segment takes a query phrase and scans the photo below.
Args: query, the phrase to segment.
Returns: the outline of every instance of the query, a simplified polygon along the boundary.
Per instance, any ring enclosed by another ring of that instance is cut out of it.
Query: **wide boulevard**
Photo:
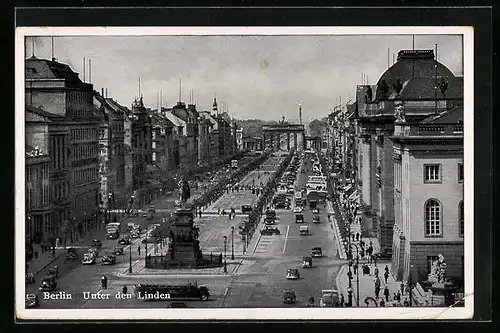
[[[322,289],[331,289],[342,262],[336,256],[333,230],[324,207],[320,206],[320,223],[312,223],[312,211],[304,207],[305,224],[295,223],[293,210],[276,210],[277,216],[276,226],[280,231],[280,235],[261,236],[259,230],[262,226],[262,221],[247,247],[237,231],[238,224],[247,216],[241,213],[241,205],[255,205],[259,197],[244,185],[259,187],[268,181],[284,158],[279,152],[262,164],[260,168],[252,171],[239,182],[240,190],[229,190],[203,210],[201,218],[197,216],[194,223],[200,228],[200,244],[204,254],[224,254],[227,261],[227,273],[222,267],[199,270],[190,269],[180,270],[152,270],[144,267],[145,246],[136,238],[131,246],[124,246],[124,254],[117,257],[117,264],[110,266],[101,265],[99,256],[96,265],[84,266],[79,262],[64,262],[64,255],[59,259],[60,275],[56,292],[52,293],[54,298],[57,294],[62,299],[44,299],[43,293],[38,293],[40,297],[40,308],[122,308],[147,307],[164,308],[171,302],[149,302],[137,299],[132,294],[134,284],[141,283],[172,284],[189,282],[208,286],[211,295],[208,301],[187,301],[188,307],[222,307],[241,308],[272,307],[302,307],[311,295],[318,301]],[[304,188],[311,173],[310,164],[301,164],[297,173],[296,188]],[[313,259],[312,268],[302,268],[302,257],[309,256],[312,248],[317,246],[322,247],[324,258]],[[173,211],[176,195],[155,202],[157,212]],[[297,296],[297,304],[283,305],[283,289],[294,289]],[[300,280],[286,280],[285,275],[288,268],[299,268]],[[152,221],[140,216],[129,220],[142,225],[146,229],[153,223],[158,223],[157,219]],[[148,244],[148,253],[166,253],[166,246]],[[117,245],[117,240],[103,240],[102,254]],[[234,219],[219,214],[223,209],[228,213],[231,207],[235,207],[237,215]],[[310,235],[299,235],[299,225],[309,225]],[[108,290],[101,290],[100,279],[104,274],[108,280]],[[40,282],[37,278],[37,283],[26,286],[26,292],[36,292]],[[122,286],[127,286],[129,295],[122,295]],[[81,259],[87,246],[79,249]],[[132,274],[128,271],[132,262]],[[226,245],[224,248],[224,236],[226,236]],[[127,220],[121,226],[126,226]]]

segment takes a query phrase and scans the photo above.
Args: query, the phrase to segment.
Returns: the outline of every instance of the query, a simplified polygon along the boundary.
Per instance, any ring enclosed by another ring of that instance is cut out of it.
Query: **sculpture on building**
[[[431,269],[431,273],[428,276],[428,280],[429,282],[438,283],[445,283],[446,271],[447,265],[442,254],[439,254],[437,260],[433,262]]]
[[[405,115],[405,109],[403,104],[401,103],[396,105],[395,106],[395,118],[396,118],[395,122],[398,123],[402,123],[406,122]]]

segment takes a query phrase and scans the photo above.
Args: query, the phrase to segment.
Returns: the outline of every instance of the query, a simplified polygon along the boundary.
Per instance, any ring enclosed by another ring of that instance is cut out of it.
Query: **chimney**
[[[105,97],[104,92],[104,88],[101,88],[101,96],[104,97]]]

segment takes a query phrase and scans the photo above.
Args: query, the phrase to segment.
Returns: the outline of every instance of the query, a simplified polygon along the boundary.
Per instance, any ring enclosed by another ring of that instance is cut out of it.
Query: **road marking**
[[[256,250],[262,236],[262,234],[259,234],[258,240],[257,241],[252,252],[253,253],[255,253]]]
[[[220,303],[219,307],[223,307],[223,306],[228,295],[231,288],[230,287],[226,287],[225,290],[224,294],[220,302]]]
[[[285,236],[285,240],[283,250],[282,252],[285,253],[287,240],[288,239],[289,229],[290,226],[288,224],[287,229],[287,231]]]

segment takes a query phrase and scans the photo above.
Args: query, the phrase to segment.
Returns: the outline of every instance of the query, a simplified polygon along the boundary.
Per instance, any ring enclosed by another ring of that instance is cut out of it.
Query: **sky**
[[[128,108],[139,93],[139,77],[144,102],[147,107],[158,108],[158,90],[162,90],[163,107],[170,107],[179,101],[179,80],[181,80],[181,97],[183,102],[191,103],[191,90],[198,110],[211,110],[214,96],[220,101],[218,109],[224,108],[232,118],[244,119],[280,120],[283,115],[289,122],[298,120],[298,104],[302,104],[303,122],[327,116],[335,106],[354,98],[356,85],[362,84],[363,74],[370,84],[375,84],[388,67],[388,47],[390,65],[400,49],[412,49],[412,35],[315,35],[263,36],[250,36],[54,36],[54,55],[57,61],[67,64],[83,78],[83,58],[87,58],[86,79],[88,83],[88,59],[91,59],[91,82],[97,92],[107,87],[109,96]],[[462,35],[415,35],[415,49],[434,49],[438,43],[438,60],[446,66],[456,75],[463,75]],[[40,58],[51,59],[51,37],[26,37],[25,44],[27,57],[32,55],[34,41],[34,55]]]

